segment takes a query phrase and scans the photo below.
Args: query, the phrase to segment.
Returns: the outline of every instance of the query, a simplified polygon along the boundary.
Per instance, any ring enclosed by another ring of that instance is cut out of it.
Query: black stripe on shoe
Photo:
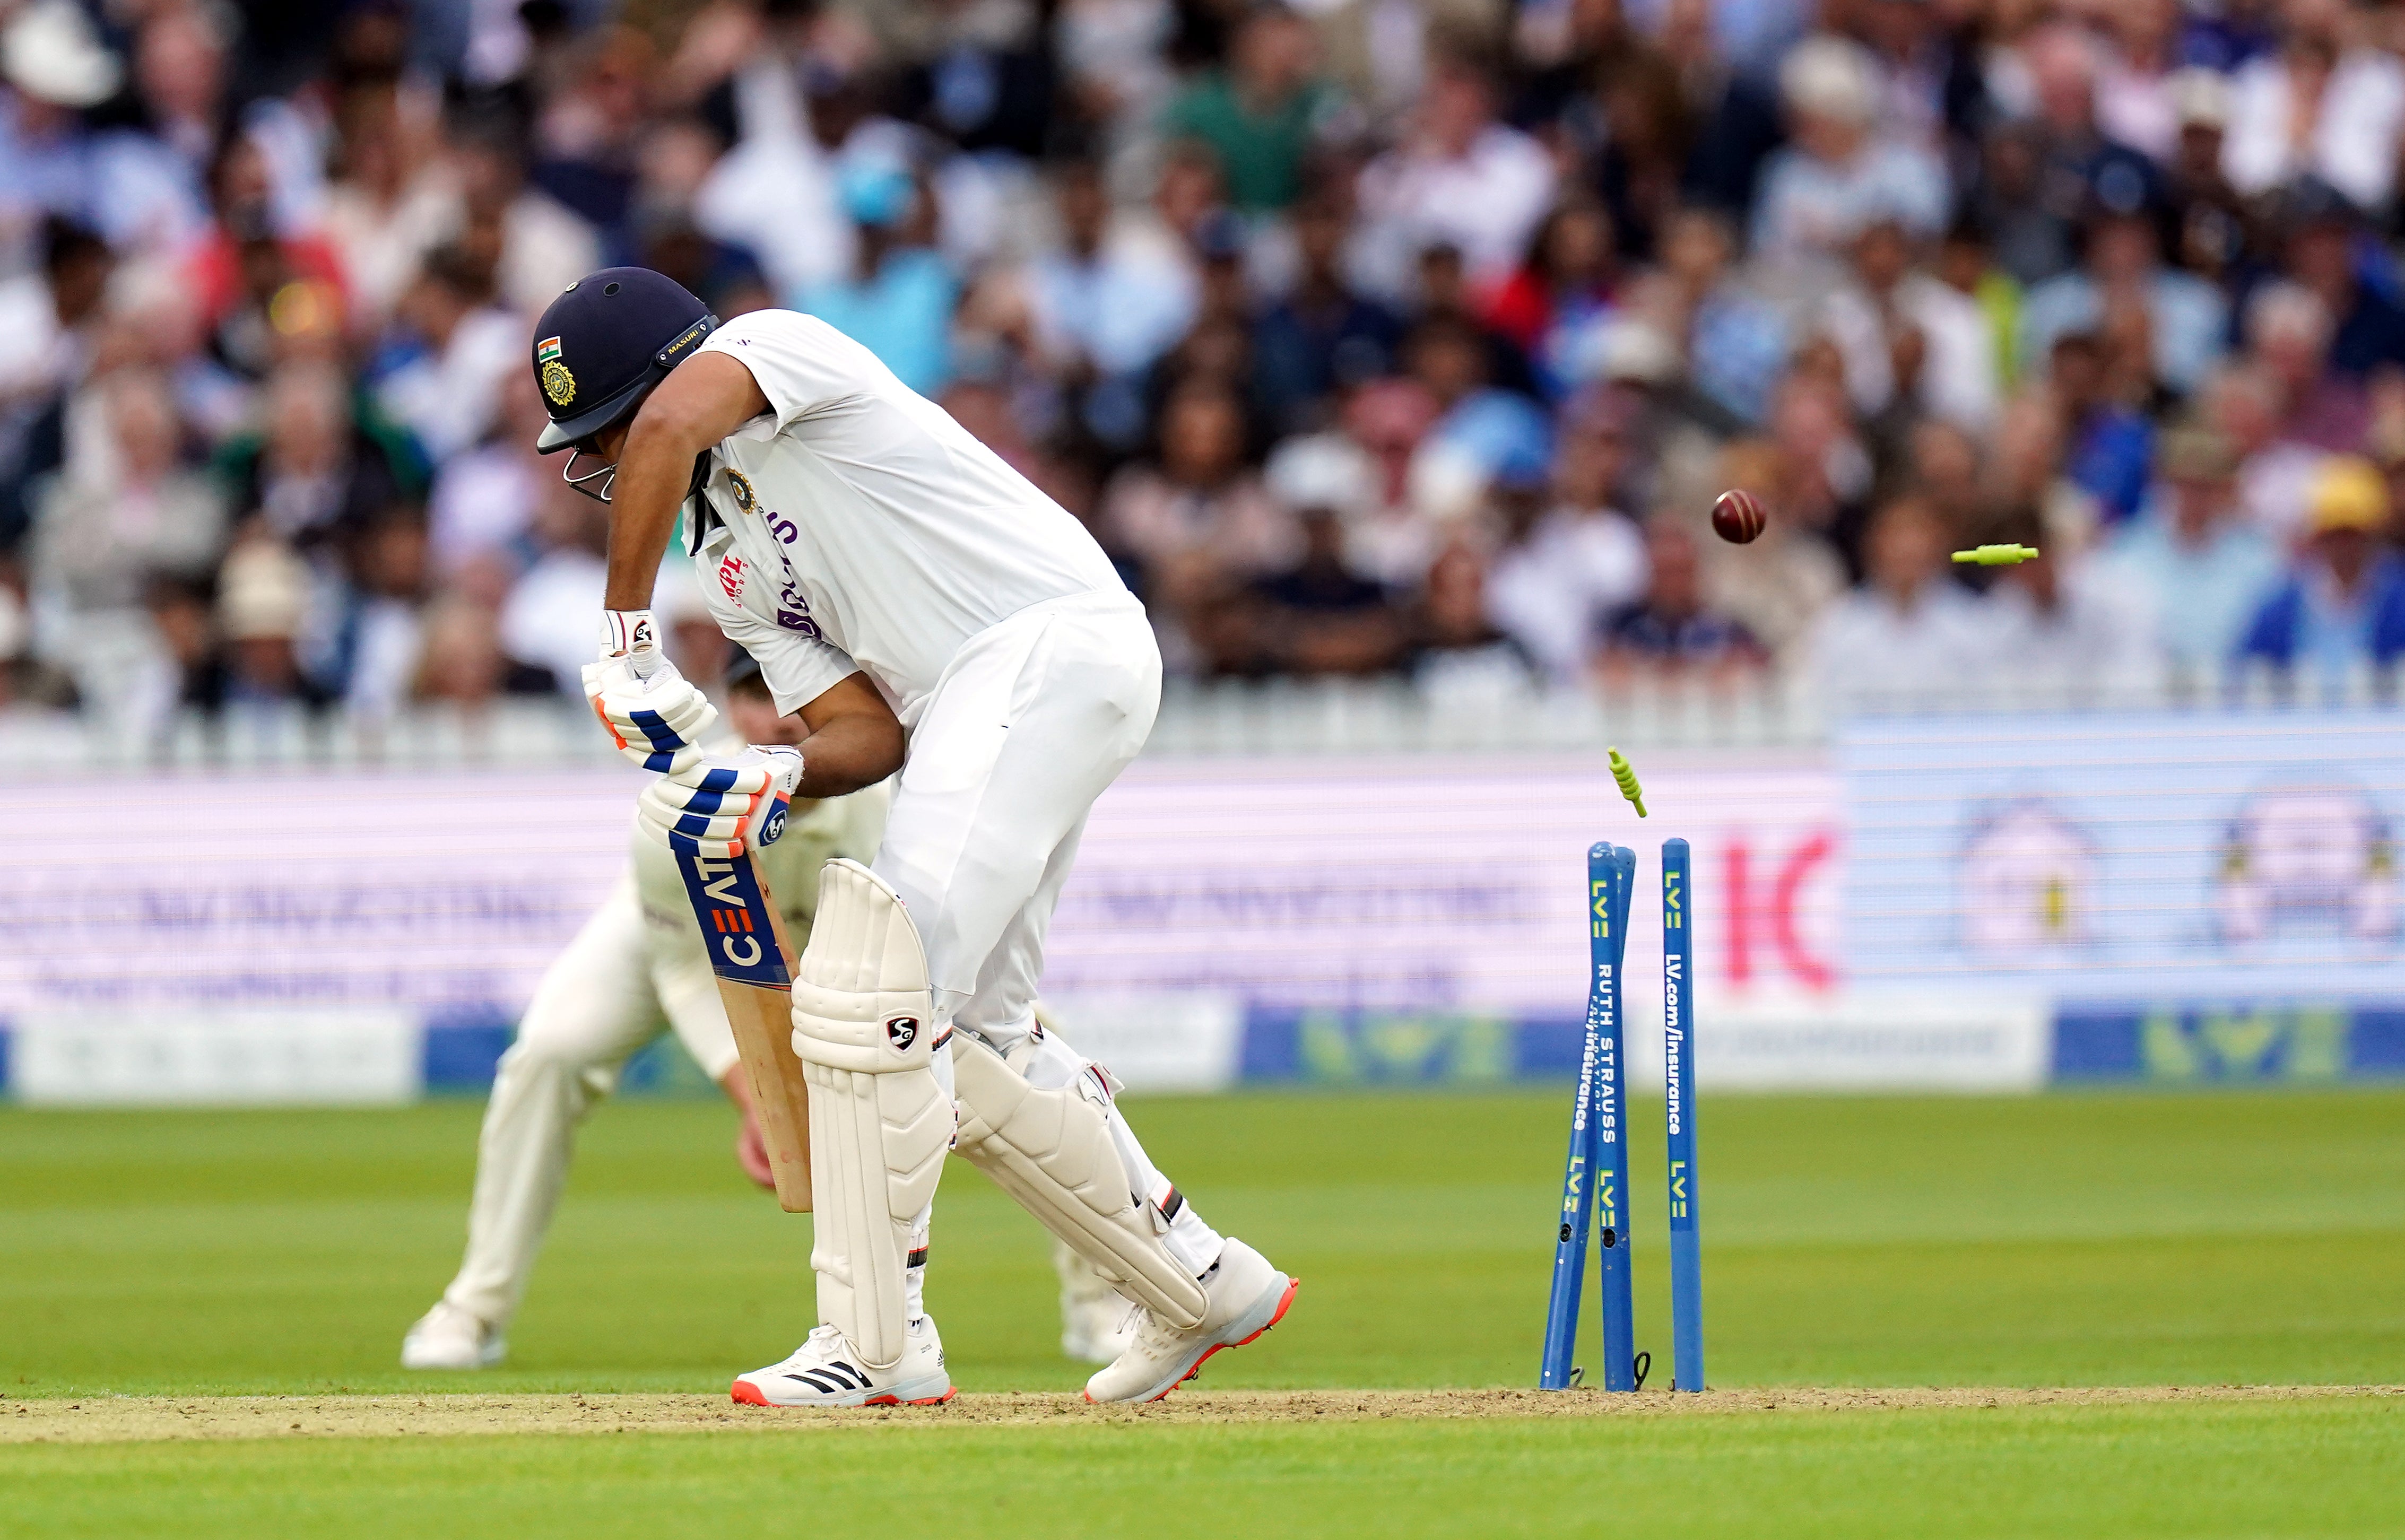
[[[816,1371],[839,1379],[845,1389],[865,1389],[869,1385],[865,1374],[846,1363],[837,1362],[823,1365]]]

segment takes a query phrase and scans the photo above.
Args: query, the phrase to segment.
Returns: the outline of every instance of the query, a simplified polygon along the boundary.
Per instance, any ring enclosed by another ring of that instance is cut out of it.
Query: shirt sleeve
[[[827,403],[857,395],[865,383],[857,367],[859,346],[823,320],[793,311],[765,310],[745,314],[719,327],[698,351],[722,353],[744,364],[768,400],[777,427],[781,429]]]
[[[823,639],[787,631],[740,608],[707,582],[702,591],[710,613],[725,636],[751,654],[758,664],[780,713],[795,712],[859,669],[849,654]]]

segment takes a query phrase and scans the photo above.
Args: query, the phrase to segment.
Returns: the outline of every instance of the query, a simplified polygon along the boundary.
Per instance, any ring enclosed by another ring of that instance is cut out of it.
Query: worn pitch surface
[[[828,1410],[740,1407],[721,1396],[662,1394],[450,1394],[361,1396],[112,1397],[0,1402],[0,1443],[94,1443],[193,1439],[777,1431],[855,1427],[1055,1426],[1080,1422],[1139,1425],[1304,1423],[1382,1421],[1649,1417],[1779,1412],[1859,1412],[2275,1402],[2342,1398],[2387,1401],[2405,1411],[2405,1386],[1780,1388],[1681,1394],[1660,1390],[1616,1395],[1582,1390],[1554,1394],[1525,1390],[1219,1392],[1188,1391],[1149,1406],[1097,1407],[1064,1393],[962,1394],[943,1407]]]

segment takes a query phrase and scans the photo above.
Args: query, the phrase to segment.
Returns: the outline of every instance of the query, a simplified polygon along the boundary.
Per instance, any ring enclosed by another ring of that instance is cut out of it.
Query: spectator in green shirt
[[[1301,165],[1316,133],[1339,104],[1337,92],[1317,76],[1316,36],[1303,19],[1281,6],[1266,5],[1248,14],[1231,45],[1227,65],[1205,73],[1168,105],[1162,125],[1169,137],[1196,140],[1209,147],[1220,160],[1231,201],[1245,212],[1273,212],[1287,208],[1301,192]]]

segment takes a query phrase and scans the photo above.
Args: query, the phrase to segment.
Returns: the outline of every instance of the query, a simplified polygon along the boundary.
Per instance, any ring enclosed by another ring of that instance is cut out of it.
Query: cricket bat
[[[750,853],[727,860],[679,853],[673,856],[698,920],[734,1038],[753,1094],[753,1113],[767,1153],[781,1206],[787,1212],[808,1212],[812,1207],[808,1099],[802,1068],[792,1049],[791,988],[796,959],[765,880]]]

